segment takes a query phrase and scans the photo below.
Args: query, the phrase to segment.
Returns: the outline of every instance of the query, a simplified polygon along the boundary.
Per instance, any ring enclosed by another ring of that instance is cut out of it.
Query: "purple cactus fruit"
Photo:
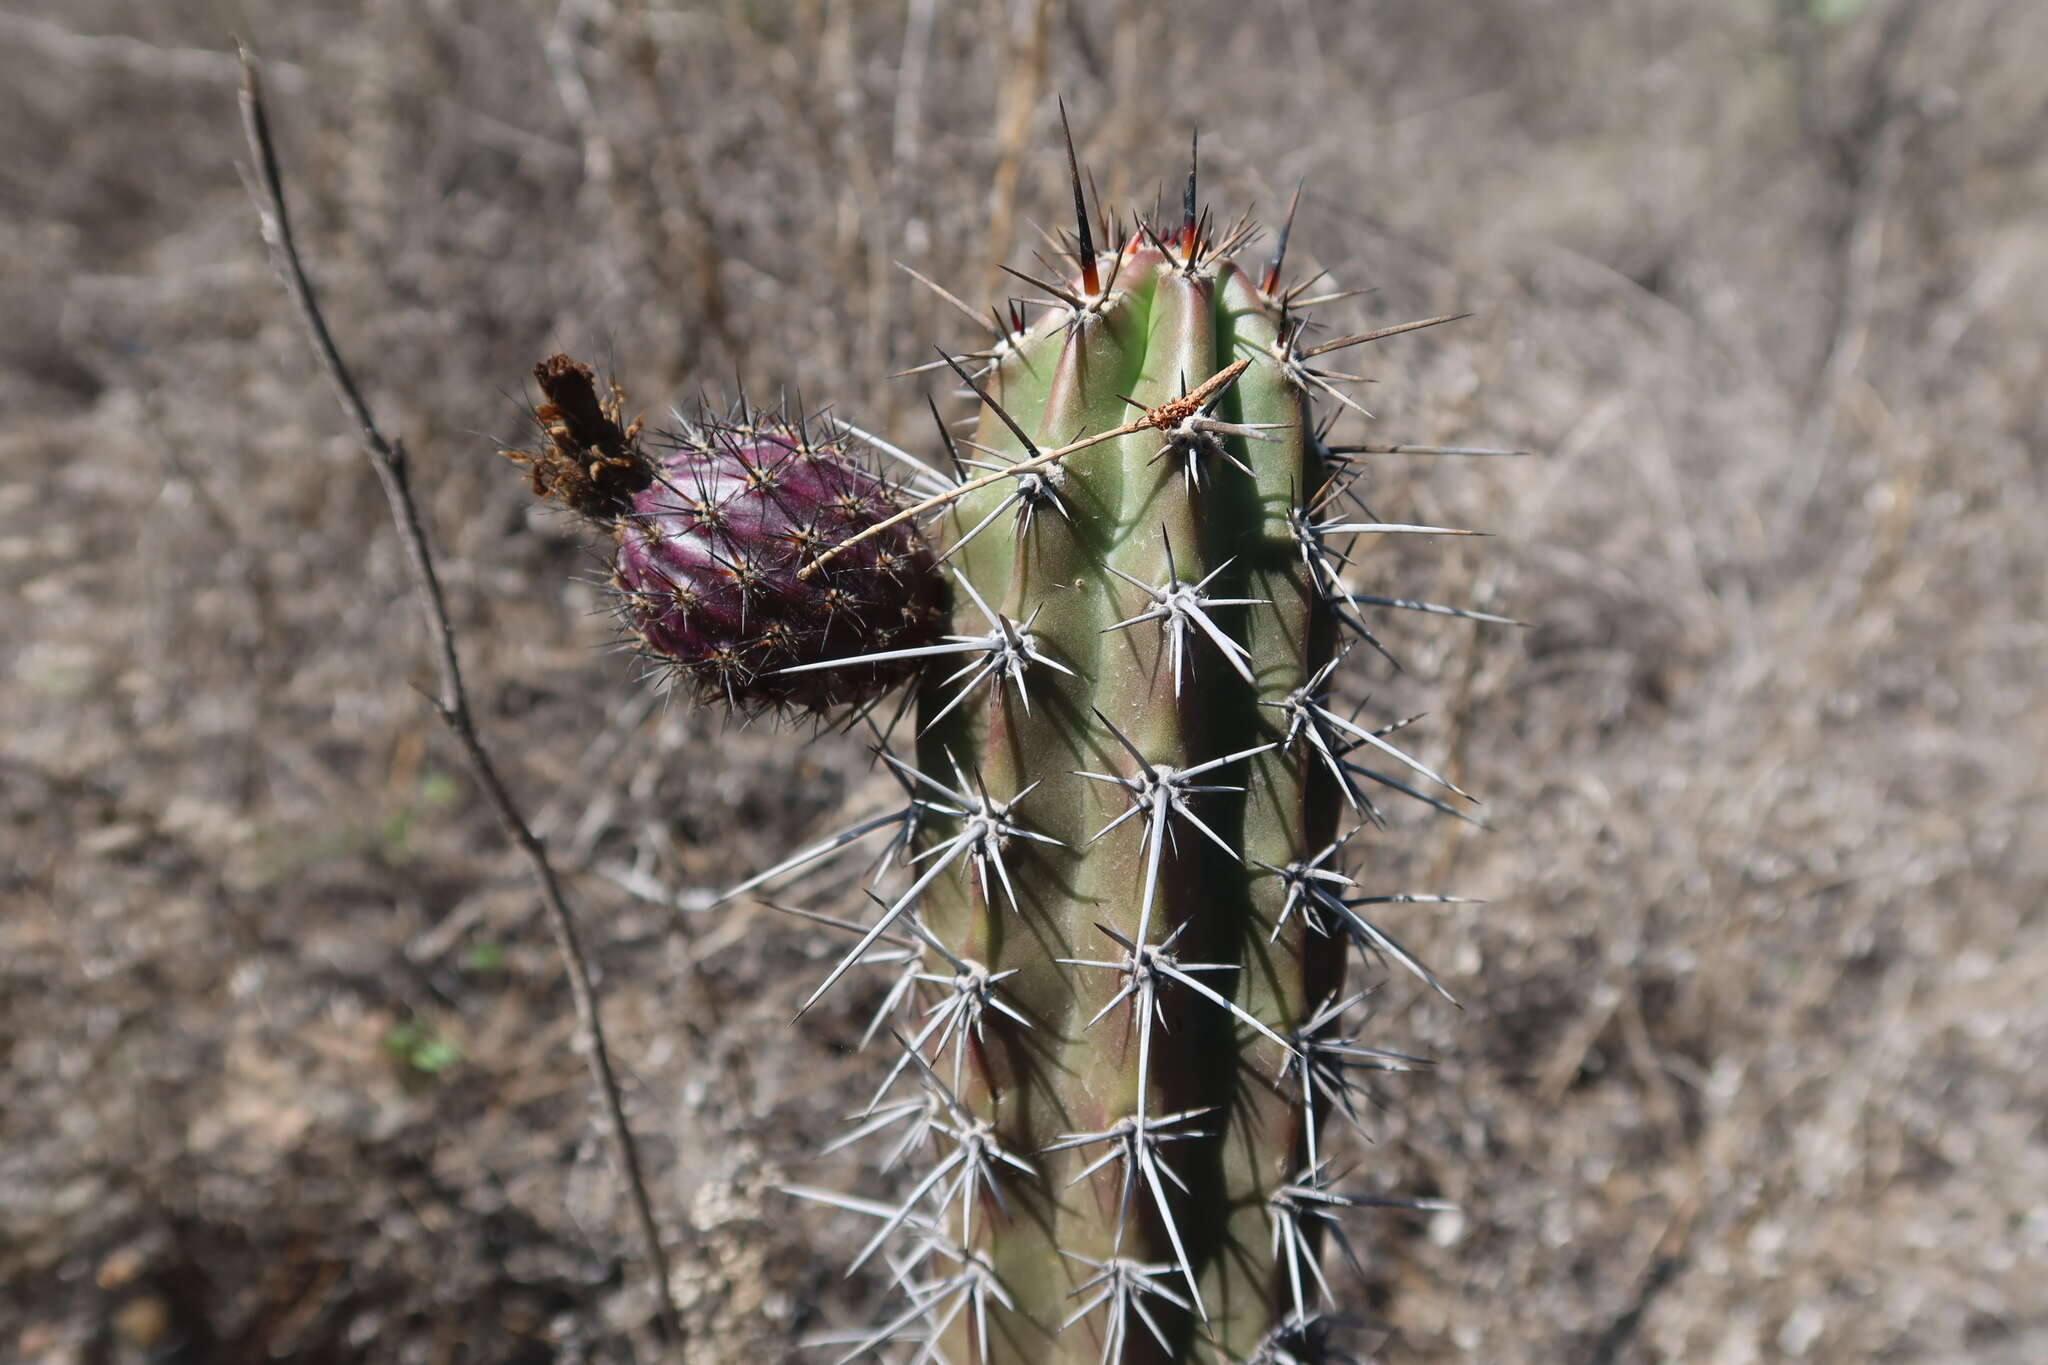
[[[819,558],[900,510],[893,487],[850,456],[845,438],[814,429],[814,424],[740,410],[731,420],[703,418],[647,453],[638,422],[622,426],[623,394],[615,385],[601,400],[590,367],[559,354],[534,368],[546,401],[534,413],[548,444],[541,450],[504,452],[529,469],[533,490],[611,529],[618,542],[612,575],[623,620],[648,653],[695,687],[701,700],[722,701],[747,714],[773,708],[820,710],[867,702],[916,673],[945,623],[944,591],[931,549],[914,520],[906,520],[812,567]],[[856,666],[822,667],[837,660],[881,654],[893,656]]]
[[[656,458],[653,479],[620,518],[614,580],[625,597],[624,616],[651,654],[681,670],[706,697],[750,711],[773,705],[818,710],[869,700],[914,674],[923,657],[894,658],[859,667],[803,668],[844,658],[915,649],[934,643],[946,618],[933,554],[916,525],[907,520],[840,553],[805,577],[799,575],[820,556],[900,510],[890,485],[847,456],[838,440],[821,439],[803,425],[744,416],[735,422],[703,422],[674,439]]]

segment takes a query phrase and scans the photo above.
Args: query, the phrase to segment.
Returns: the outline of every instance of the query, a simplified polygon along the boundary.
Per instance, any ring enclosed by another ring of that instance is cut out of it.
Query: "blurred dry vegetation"
[[[1386,623],[1409,671],[1373,683],[1387,707],[1431,710],[1417,743],[1487,799],[1490,835],[1404,811],[1367,854],[1374,887],[1486,896],[1489,905],[1411,908],[1398,927],[1463,997],[1460,1012],[1387,981],[1375,1040],[1443,1063],[1398,1087],[1351,1160],[1370,1189],[1455,1199],[1462,1213],[1363,1221],[1355,1309],[1390,1326],[1375,1359],[1440,1362],[2037,1361],[2048,1358],[2048,937],[2048,669],[2048,308],[2048,7],[2019,3],[995,0],[665,4],[655,0],[13,0],[0,15],[0,549],[6,594],[0,727],[0,1357],[34,1362],[653,1360],[649,1313],[536,899],[423,702],[424,640],[376,488],[265,265],[238,175],[231,33],[262,52],[301,234],[341,342],[388,426],[408,439],[489,741],[572,876],[675,1264],[691,1362],[773,1361],[870,1308],[875,1284],[839,1273],[862,1228],[774,1192],[784,1182],[879,1190],[852,1160],[817,1156],[879,1060],[851,1049],[873,995],[854,990],[789,1028],[832,939],[757,902],[705,911],[706,895],[880,795],[855,738],[731,726],[655,698],[611,642],[580,529],[533,506],[495,446],[521,433],[530,364],[565,347],[609,368],[655,416],[698,391],[794,392],[922,449],[921,383],[886,377],[974,334],[892,260],[983,298],[1065,213],[1053,94],[1064,94],[1104,201],[1149,206],[1199,123],[1209,202],[1274,218],[1305,176],[1297,252],[1374,293],[1330,311],[1343,324],[1471,308],[1475,320],[1378,347],[1362,438],[1526,447],[1532,459],[1376,464],[1375,508],[1503,533],[1367,561],[1369,582],[1520,615],[1519,632],[1411,617]]]

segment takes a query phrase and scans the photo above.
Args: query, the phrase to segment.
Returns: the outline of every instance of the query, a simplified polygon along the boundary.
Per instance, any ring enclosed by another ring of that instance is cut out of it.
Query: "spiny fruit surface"
[[[900,521],[819,566],[822,553],[873,528],[899,510],[894,488],[854,457],[848,440],[825,425],[740,409],[726,419],[703,415],[674,434],[643,442],[640,424],[621,425],[622,394],[599,400],[589,368],[558,355],[535,368],[548,403],[535,410],[549,446],[541,452],[506,452],[531,469],[533,489],[608,527],[617,542],[611,569],[619,616],[647,654],[705,699],[748,712],[779,707],[818,711],[865,702],[912,676],[926,647],[944,624],[944,590],[927,541],[914,521]],[[858,656],[868,662],[822,668]]]
[[[845,455],[839,445],[759,418],[740,424],[701,422],[672,440],[656,461],[656,476],[621,519],[615,573],[627,620],[651,656],[673,664],[705,695],[745,709],[771,704],[817,710],[866,701],[909,677],[923,660],[899,654],[933,643],[945,619],[932,553],[913,521],[900,522],[806,575],[820,553],[867,530],[898,510],[887,484]],[[858,666],[804,668],[879,653],[899,656]]]

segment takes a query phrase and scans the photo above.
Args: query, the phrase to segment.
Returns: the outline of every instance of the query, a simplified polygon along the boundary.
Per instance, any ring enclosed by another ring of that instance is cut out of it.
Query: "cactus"
[[[803,1008],[865,966],[894,972],[867,1033],[896,1039],[897,1059],[846,1139],[884,1142],[904,1184],[895,1203],[795,1190],[877,1220],[854,1264],[883,1268],[908,1302],[872,1331],[844,1338],[845,1360],[900,1347],[908,1360],[1028,1365],[1085,1361],[1330,1361],[1336,1294],[1320,1263],[1326,1241],[1351,1255],[1338,1216],[1376,1200],[1341,1189],[1319,1131],[1330,1111],[1356,1117],[1368,1074],[1417,1065],[1346,1032],[1366,994],[1344,994],[1348,946],[1444,987],[1374,919],[1380,905],[1450,897],[1368,893],[1342,867],[1382,788],[1467,819],[1465,793],[1332,698],[1333,675],[1355,649],[1377,650],[1368,607],[1502,619],[1360,590],[1349,572],[1361,536],[1469,533],[1375,519],[1356,499],[1354,456],[1393,447],[1330,446],[1317,403],[1355,407],[1322,357],[1451,318],[1311,341],[1312,284],[1282,284],[1294,207],[1263,257],[1250,222],[1218,231],[1198,208],[1193,170],[1177,222],[1107,225],[1100,252],[1068,136],[1075,214],[1070,278],[1021,277],[1048,296],[1035,319],[1013,302],[980,353],[941,359],[981,402],[972,437],[956,440],[942,421],[931,461],[901,453],[916,503],[885,512],[876,492],[838,543],[786,562],[773,598],[798,616],[817,613],[813,583],[873,570],[883,545],[897,594],[877,610],[910,635],[789,661],[758,652],[736,694],[721,671],[709,692],[817,706],[868,697],[895,677],[916,677],[916,741],[878,749],[903,803],[772,867],[727,894],[754,889],[885,835],[870,914],[856,921],[809,913],[853,938]],[[704,678],[664,624],[669,585],[648,582],[675,517],[642,486],[610,496],[628,617],[649,645]],[[954,618],[943,639],[920,624],[942,577]],[[602,473],[572,434],[570,467]]]

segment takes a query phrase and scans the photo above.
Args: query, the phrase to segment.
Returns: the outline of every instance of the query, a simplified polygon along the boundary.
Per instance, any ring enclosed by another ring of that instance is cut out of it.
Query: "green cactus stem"
[[[1287,707],[1336,649],[1336,615],[1312,581],[1292,528],[1299,501],[1327,483],[1304,383],[1291,371],[1282,306],[1191,221],[1170,240],[1151,232],[1067,283],[1065,306],[1015,342],[992,369],[977,444],[995,461],[1024,459],[1071,433],[1112,429],[1142,411],[1146,427],[1063,460],[1029,524],[1000,525],[1001,486],[961,499],[944,524],[958,574],[1012,621],[1032,621],[1040,652],[1064,667],[956,705],[946,682],[926,682],[924,714],[948,712],[919,742],[925,772],[967,768],[1039,838],[1006,853],[1006,887],[962,861],[920,907],[927,928],[996,975],[1031,1028],[990,1026],[961,1098],[1006,1152],[1033,1154],[1036,1178],[1007,1182],[1009,1212],[987,1220],[971,1244],[1015,1305],[954,1329],[952,1355],[1010,1362],[1130,1358],[1150,1346],[1180,1358],[1194,1329],[1232,1356],[1249,1356],[1274,1323],[1290,1268],[1276,1260],[1269,1202],[1303,1170],[1308,1113],[1285,1079],[1298,1054],[1287,1036],[1338,983],[1343,964],[1287,906],[1285,870],[1331,840],[1343,804],[1338,784],[1303,743],[1286,744]],[[1186,395],[1240,358],[1251,364],[1200,405]],[[1148,1299],[1159,1336],[1133,1330]],[[1091,1284],[1098,1312],[1070,1321]]]
[[[1373,919],[1378,904],[1448,897],[1366,895],[1340,865],[1353,835],[1377,818],[1373,793],[1391,789],[1468,819],[1463,791],[1330,699],[1331,678],[1354,646],[1378,649],[1364,615],[1375,606],[1496,617],[1359,591],[1352,558],[1380,535],[1467,533],[1375,519],[1356,503],[1348,451],[1325,444],[1316,401],[1349,402],[1324,356],[1451,319],[1443,317],[1312,343],[1306,288],[1281,285],[1292,209],[1269,257],[1252,260],[1253,225],[1217,229],[1198,209],[1193,171],[1179,221],[1108,232],[1099,252],[1068,142],[1077,219],[1070,279],[1024,279],[1048,297],[1032,321],[1015,309],[979,356],[943,358],[981,402],[971,439],[940,431],[950,471],[920,464],[921,516],[952,588],[954,634],[915,649],[793,665],[792,674],[922,658],[914,757],[884,751],[905,803],[767,871],[748,888],[885,831],[900,878],[864,923],[834,921],[858,939],[811,995],[813,1002],[860,965],[898,972],[869,1033],[892,1033],[902,1053],[854,1134],[893,1140],[907,1183],[891,1205],[818,1195],[880,1222],[856,1263],[888,1266],[910,1302],[851,1348],[985,1365],[1325,1359],[1336,1294],[1321,1265],[1340,1213],[1367,1200],[1339,1191],[1318,1134],[1328,1112],[1352,1112],[1366,1072],[1416,1064],[1345,1035],[1347,945],[1443,986]]]

